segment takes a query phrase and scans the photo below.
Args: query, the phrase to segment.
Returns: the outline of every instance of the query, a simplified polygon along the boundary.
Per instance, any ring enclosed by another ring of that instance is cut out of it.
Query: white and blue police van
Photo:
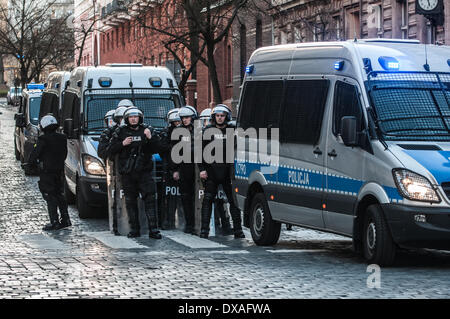
[[[281,222],[352,237],[355,251],[361,252],[370,264],[389,265],[394,263],[397,247],[450,249],[450,46],[422,45],[418,41],[374,39],[342,42],[310,43],[266,47],[256,50],[249,60],[239,104],[238,126],[242,129],[236,136],[244,147],[236,153],[234,187],[239,205],[244,212],[244,225],[250,228],[254,242],[259,245],[275,245],[279,238]],[[262,149],[255,150],[248,146],[263,139],[279,154],[272,162],[259,156]],[[276,146],[268,136],[249,137],[249,128],[279,128]]]
[[[22,92],[18,111],[15,115],[15,131],[14,136],[15,156],[22,164],[26,164],[34,148],[34,146],[37,142],[40,133],[39,126],[39,119],[40,107],[44,85],[44,84],[34,84],[29,84]],[[25,175],[33,175],[37,173],[37,166],[23,165]]]
[[[65,164],[65,195],[68,202],[76,202],[80,218],[86,218],[94,216],[99,207],[107,208],[108,200],[106,166],[97,153],[100,135],[104,129],[104,116],[108,111],[116,109],[119,102],[124,99],[130,99],[144,114],[144,122],[155,128],[165,128],[165,116],[170,109],[179,107],[183,104],[183,100],[174,77],[166,67],[149,67],[138,64],[110,64],[105,66],[91,67],[77,67],[71,73],[67,87],[64,93],[60,119],[63,124],[63,131],[68,137],[68,154]],[[155,156],[155,162],[159,156]]]

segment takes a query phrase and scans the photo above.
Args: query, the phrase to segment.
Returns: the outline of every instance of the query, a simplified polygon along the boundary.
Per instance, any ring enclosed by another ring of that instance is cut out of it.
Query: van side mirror
[[[358,142],[357,125],[356,117],[352,116],[344,116],[341,120],[341,130],[340,134],[342,138],[345,145],[348,146],[358,146]]]
[[[75,133],[73,119],[66,119],[64,122],[63,132],[68,138],[69,139],[76,139],[77,137]]]
[[[16,124],[17,127],[22,128],[26,126],[25,121],[25,117],[23,113],[16,113],[14,117]]]

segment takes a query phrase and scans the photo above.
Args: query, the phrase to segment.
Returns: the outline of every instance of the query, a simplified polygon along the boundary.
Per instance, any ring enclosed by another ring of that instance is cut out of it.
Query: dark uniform
[[[98,154],[101,159],[106,164],[109,158],[112,164],[111,170],[113,175],[115,175],[114,156],[111,156],[110,151],[110,142],[112,138],[113,134],[119,127],[117,124],[104,130],[101,134],[98,149]],[[113,232],[115,235],[119,235],[118,228],[118,216],[116,198],[114,198],[113,201],[112,211],[113,227]],[[114,197],[117,196],[117,191],[115,188],[114,193]]]
[[[50,222],[53,226],[53,229],[70,226],[71,225],[68,210],[68,206],[63,193],[64,164],[67,154],[67,140],[66,136],[55,131],[45,133],[39,137],[34,149],[30,156],[29,161],[29,165],[36,165],[39,161],[40,171],[40,181],[38,182],[39,188],[43,196],[47,203]],[[61,220],[59,220],[58,211],[58,206],[61,216]]]
[[[128,212],[131,230],[129,236],[132,237],[140,236],[139,215],[138,205],[137,201],[140,193],[145,205],[145,210],[148,221],[150,234],[157,233],[157,221],[155,205],[156,194],[155,193],[155,183],[153,179],[152,172],[153,166],[152,155],[158,153],[159,143],[156,136],[152,133],[152,137],[149,141],[144,132],[146,127],[140,124],[136,130],[128,126],[122,126],[115,130],[111,139],[110,152],[111,155],[118,154],[118,168],[122,178],[122,183],[125,195],[126,207]],[[133,137],[133,142],[129,145],[123,146],[123,141],[129,136]]]
[[[190,162],[186,163],[174,164],[172,161],[172,171],[178,172],[180,177],[179,182],[181,197],[185,218],[185,233],[190,233],[195,234],[195,199],[194,195],[195,193],[196,171],[195,172],[196,165],[194,161],[194,127],[192,123],[188,126],[180,125],[179,128],[184,128],[189,130],[191,136],[183,136],[181,141],[173,141],[173,145],[179,143],[186,143],[190,148]]]
[[[203,149],[215,139],[220,138],[223,142],[223,158],[222,163],[214,163],[208,164],[204,161],[199,166],[200,171],[206,171],[209,177],[204,181],[205,191],[202,207],[202,220],[201,237],[207,237],[209,233],[209,225],[211,216],[212,204],[217,194],[219,185],[222,185],[224,191],[230,205],[230,212],[232,217],[234,229],[234,234],[236,238],[243,238],[244,236],[241,224],[241,213],[234,200],[232,192],[231,177],[231,171],[234,167],[233,164],[226,163],[226,144],[227,138],[226,129],[235,127],[227,124],[224,128],[218,128],[214,125],[210,125],[205,128],[205,131],[211,128],[215,128],[221,131],[221,136],[213,136],[211,140],[203,142]]]
[[[163,130],[160,135],[161,139],[161,144],[160,153],[163,165],[163,180],[162,203],[162,210],[161,223],[162,229],[175,229],[175,215],[178,204],[178,196],[168,192],[168,188],[172,192],[172,189],[178,189],[179,183],[173,179],[173,171],[174,167],[171,163],[171,147],[172,149],[171,135],[175,127],[171,124]]]

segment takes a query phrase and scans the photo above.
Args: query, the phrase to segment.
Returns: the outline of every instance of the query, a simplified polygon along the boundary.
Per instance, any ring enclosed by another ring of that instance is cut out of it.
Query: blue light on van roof
[[[391,57],[381,56],[383,57],[379,57],[378,60],[383,69],[387,71],[398,71],[400,68],[400,64],[398,60],[393,57]]]
[[[248,65],[246,68],[246,73],[249,74],[253,73],[254,69],[254,65]]]
[[[158,77],[153,77],[149,79],[150,83],[152,87],[158,87],[158,88],[162,86],[162,79]]]
[[[449,60],[448,58],[447,63],[450,67],[450,59]]]
[[[41,84],[31,83],[27,85],[27,89],[30,90],[44,90],[45,87],[44,84]]]
[[[111,87],[112,83],[112,79],[110,78],[104,77],[100,77],[98,81],[99,81],[99,85],[102,87]]]
[[[338,71],[342,71],[344,66],[344,61],[338,61],[334,63],[334,69]]]

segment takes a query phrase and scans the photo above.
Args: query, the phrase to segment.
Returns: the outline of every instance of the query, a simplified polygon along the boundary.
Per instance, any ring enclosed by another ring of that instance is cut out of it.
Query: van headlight
[[[429,180],[425,177],[408,170],[404,169],[394,169],[393,174],[396,185],[401,195],[406,198],[412,200],[417,201],[432,202],[437,203],[442,202],[436,191]]]
[[[84,155],[83,158],[83,165],[85,170],[88,174],[95,175],[106,175],[106,173],[103,165],[100,160],[96,158],[89,155]]]

